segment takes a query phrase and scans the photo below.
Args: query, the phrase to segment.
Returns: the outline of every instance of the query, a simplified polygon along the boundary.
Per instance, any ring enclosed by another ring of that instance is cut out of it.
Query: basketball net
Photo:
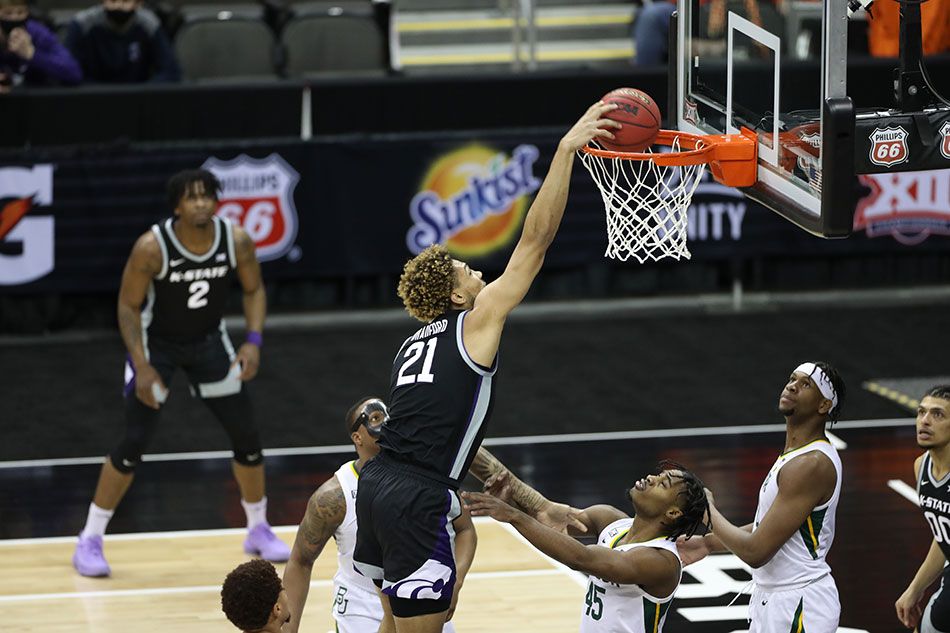
[[[579,151],[579,156],[599,189],[605,206],[607,226],[607,245],[605,256],[623,261],[633,257],[640,263],[670,257],[678,260],[691,258],[687,245],[687,211],[694,193],[703,175],[705,163],[682,165],[659,165],[653,160],[630,160],[619,157],[610,157]],[[670,147],[672,152],[680,152],[679,140],[675,139]],[[645,154],[652,154],[652,150],[645,150]]]

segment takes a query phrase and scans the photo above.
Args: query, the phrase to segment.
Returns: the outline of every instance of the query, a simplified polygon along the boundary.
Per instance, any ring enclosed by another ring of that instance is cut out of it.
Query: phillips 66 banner
[[[101,157],[36,155],[35,159],[0,165],[0,292],[115,291],[133,242],[154,223],[173,214],[164,189],[169,176],[180,170],[204,167],[221,180],[218,215],[241,225],[255,242],[266,279],[397,274],[405,260],[432,243],[443,243],[454,255],[489,271],[501,270],[519,236],[526,215],[545,176],[557,139],[549,135],[497,134],[457,141],[434,135],[412,139],[338,142],[292,142],[250,148],[225,144],[174,150],[124,151]],[[862,175],[855,184],[862,192],[855,212],[855,232],[848,240],[826,241],[809,236],[737,192],[705,176],[688,211],[688,238],[693,260],[746,258],[767,255],[840,255],[944,250],[950,230],[950,168],[916,172]],[[605,245],[604,205],[588,174],[575,166],[567,209],[557,238],[546,258],[549,266],[570,266],[602,261]]]

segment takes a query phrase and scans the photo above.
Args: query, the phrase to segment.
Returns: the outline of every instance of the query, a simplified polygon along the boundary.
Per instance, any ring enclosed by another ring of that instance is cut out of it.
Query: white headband
[[[832,410],[838,406],[838,397],[834,388],[833,384],[827,374],[813,362],[805,362],[798,366],[794,371],[803,373],[811,377],[818,387],[823,396],[832,402]]]

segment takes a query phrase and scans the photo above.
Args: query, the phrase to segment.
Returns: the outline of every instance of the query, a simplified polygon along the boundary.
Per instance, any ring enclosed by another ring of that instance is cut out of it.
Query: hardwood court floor
[[[218,607],[217,589],[226,572],[245,558],[241,551],[242,530],[223,531],[219,528],[244,524],[227,458],[143,462],[135,484],[110,525],[110,534],[182,530],[215,530],[172,538],[136,535],[106,538],[106,551],[115,575],[106,581],[80,578],[69,567],[75,534],[82,524],[99,468],[97,464],[32,464],[0,467],[0,613],[11,630],[112,632],[134,630],[229,631]],[[752,519],[759,485],[785,440],[780,425],[715,429],[667,429],[607,436],[527,438],[489,447],[499,458],[549,497],[581,507],[602,501],[625,508],[623,490],[663,458],[675,459],[696,471],[714,492],[723,514],[740,524]],[[842,631],[902,632],[892,607],[926,553],[931,537],[918,509],[894,489],[912,497],[912,462],[918,453],[911,421],[841,424],[833,431],[841,439],[844,480],[831,563],[842,602]],[[577,632],[585,587],[573,576],[557,569],[504,528],[491,522],[479,522],[479,547],[456,619],[459,633],[494,631]],[[746,630],[747,594],[728,607],[731,598],[748,587],[749,570],[732,556],[718,556],[689,567],[667,620],[666,632],[731,633]],[[351,456],[335,453],[268,457],[269,517],[275,526],[298,523],[310,492]],[[329,629],[329,582],[335,562],[331,543],[317,564],[305,630],[323,633]],[[294,527],[279,532],[290,543]]]
[[[247,559],[241,552],[242,531],[216,531],[203,535],[196,532],[169,538],[156,535],[111,538],[106,547],[115,575],[109,579],[89,579],[76,576],[68,565],[73,546],[73,540],[0,545],[3,573],[0,577],[0,609],[7,630],[56,632],[91,631],[98,633],[154,632],[173,630],[184,633],[229,630],[220,610],[219,588],[225,572]],[[531,632],[569,630],[579,619],[584,591],[568,572],[557,569],[503,527],[491,521],[478,521],[479,551],[463,593],[463,601],[455,619],[458,631],[506,630]],[[300,631],[322,633],[334,629],[330,617],[331,581],[337,563],[332,540],[314,566],[313,583]],[[280,537],[291,544],[294,532],[282,529]]]

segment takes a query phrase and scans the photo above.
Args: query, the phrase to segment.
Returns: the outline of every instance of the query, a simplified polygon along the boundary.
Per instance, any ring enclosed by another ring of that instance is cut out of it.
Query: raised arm
[[[153,384],[157,384],[162,391],[166,388],[157,372],[148,361],[144,347],[141,314],[141,308],[153,278],[161,272],[163,261],[160,247],[154,234],[150,230],[137,239],[123,271],[117,306],[117,319],[121,335],[136,373],[135,380],[135,394],[138,399],[151,408],[158,409],[159,405],[152,392]]]
[[[346,513],[346,502],[338,479],[334,476],[322,484],[310,498],[305,514],[297,532],[291,554],[284,571],[283,584],[287,592],[292,618],[287,625],[289,633],[296,633],[300,625],[301,618],[308,594],[313,565],[329,539],[344,520]]]
[[[927,555],[911,582],[896,602],[895,605],[897,616],[905,627],[912,629],[918,625],[924,609],[925,590],[939,578],[947,562],[946,558],[936,541],[933,540]],[[914,464],[915,481],[918,481],[923,456],[919,456]]]
[[[493,361],[501,334],[502,327],[507,316],[523,299],[540,269],[546,252],[558,230],[566,204],[575,154],[582,147],[595,137],[614,138],[608,128],[617,128],[620,124],[602,117],[617,105],[596,102],[561,139],[546,176],[526,216],[521,236],[502,275],[482,290],[476,298],[473,309],[464,322],[463,341],[472,359],[481,364],[490,365]]]
[[[266,294],[262,280],[260,266],[256,256],[254,242],[243,228],[234,226],[235,252],[237,263],[236,271],[243,290],[242,300],[247,332],[262,333],[266,313]],[[243,364],[241,380],[251,380],[257,373],[260,361],[260,348],[256,342],[244,342],[237,351],[237,360]]]
[[[829,458],[820,452],[810,452],[795,458],[784,467],[779,474],[779,491],[773,504],[756,529],[751,533],[730,523],[718,510],[710,498],[710,517],[715,538],[747,564],[756,569],[769,562],[775,554],[802,526],[811,512],[833,493],[836,482],[837,474]]]
[[[653,595],[665,596],[672,592],[679,577],[680,562],[672,553],[651,548],[638,548],[628,551],[614,550],[597,545],[584,545],[573,538],[543,525],[526,514],[490,495],[465,492],[463,498],[473,516],[491,516],[497,520],[510,523],[534,546],[547,555],[575,570],[618,584],[638,584]],[[601,505],[591,509],[602,509]]]
[[[553,502],[511,473],[509,469],[484,448],[480,448],[470,468],[470,473],[485,485],[484,490],[502,499],[545,525],[563,533],[579,535],[588,533],[591,529],[590,518],[583,512],[566,504]]]

